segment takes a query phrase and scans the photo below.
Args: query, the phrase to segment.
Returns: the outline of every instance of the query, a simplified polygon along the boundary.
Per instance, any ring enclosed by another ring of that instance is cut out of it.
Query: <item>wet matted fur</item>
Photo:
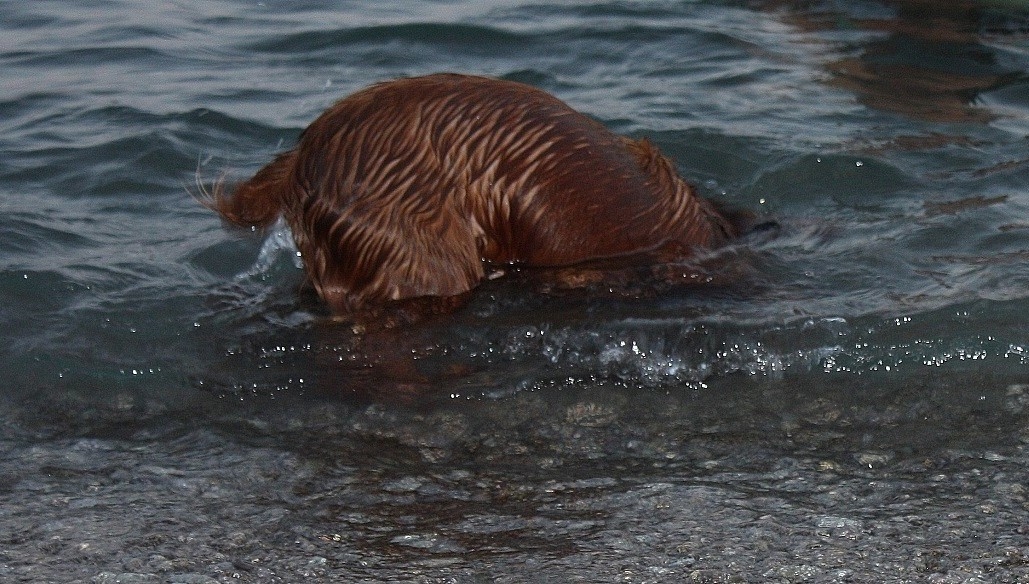
[[[667,259],[688,258],[698,248],[716,248],[740,234],[736,223],[679,177],[672,163],[649,142],[619,136],[544,91],[516,82],[451,73],[384,82],[354,93],[332,106],[303,131],[295,148],[278,156],[249,180],[230,190],[216,188],[209,203],[231,224],[265,226],[284,216],[292,231],[312,284],[335,313],[346,314],[392,301],[431,297],[455,297],[472,289],[485,277],[488,264],[553,268],[648,254]]]

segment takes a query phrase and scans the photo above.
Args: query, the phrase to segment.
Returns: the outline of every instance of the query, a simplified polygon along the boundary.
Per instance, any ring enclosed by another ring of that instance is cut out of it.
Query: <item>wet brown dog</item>
[[[486,276],[487,264],[512,264],[534,267],[566,267],[642,255],[672,259],[688,258],[696,249],[719,246],[739,235],[737,223],[681,180],[672,163],[647,141],[621,137],[545,92],[519,83],[475,76],[440,74],[375,84],[344,99],[327,110],[302,133],[296,148],[279,156],[231,193],[216,187],[210,203],[231,224],[265,226],[283,215],[289,224],[314,287],[336,314],[348,314],[392,301],[431,297],[456,297],[474,288]]]

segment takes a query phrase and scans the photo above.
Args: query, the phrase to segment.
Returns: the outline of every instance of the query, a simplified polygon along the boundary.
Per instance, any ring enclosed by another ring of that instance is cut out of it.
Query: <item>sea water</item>
[[[1029,577],[1029,103],[1029,13],[1023,2],[623,2],[208,2],[148,3],[77,1],[0,3],[0,577],[11,582],[579,581],[674,582],[1018,581]],[[441,71],[491,75],[539,86],[621,134],[651,139],[705,195],[775,220],[780,227],[719,251],[712,286],[548,293],[516,276],[490,281],[456,314],[371,343],[336,321],[307,289],[287,230],[229,230],[197,199],[214,181],[243,179],[294,143],[300,131],[333,101],[377,81]],[[398,360],[413,365],[420,375],[396,374]]]

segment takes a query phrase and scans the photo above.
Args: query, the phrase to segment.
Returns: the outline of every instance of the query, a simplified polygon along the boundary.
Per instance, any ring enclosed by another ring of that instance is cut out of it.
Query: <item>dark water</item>
[[[529,4],[455,1],[402,4],[294,2],[135,3],[87,1],[0,3],[0,462],[0,580],[7,582],[1029,582],[1029,10],[1023,2],[685,2]],[[707,195],[774,216],[783,230],[721,251],[728,284],[693,290],[644,290],[638,299],[595,293],[544,295],[517,279],[491,282],[453,318],[364,344],[304,292],[287,235],[229,232],[193,198],[196,182],[246,176],[293,142],[301,129],[331,102],[374,81],[441,70],[488,74],[541,86],[621,133],[652,138]],[[380,395],[421,392],[417,406],[358,398],[370,389]],[[430,381],[394,375],[396,354],[405,355]]]

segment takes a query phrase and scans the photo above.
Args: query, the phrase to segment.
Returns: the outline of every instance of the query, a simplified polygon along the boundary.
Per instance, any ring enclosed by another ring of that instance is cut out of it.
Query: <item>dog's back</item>
[[[295,149],[280,156],[229,195],[217,192],[212,205],[234,224],[265,225],[282,213],[290,225],[314,287],[337,313],[387,301],[427,296],[452,296],[471,290],[484,276],[484,261],[542,266],[560,266],[663,250],[687,256],[694,247],[715,247],[738,235],[737,227],[679,177],[672,163],[647,142],[621,138],[547,93],[519,83],[459,75],[433,75],[378,84],[347,97],[327,110],[304,131]]]

